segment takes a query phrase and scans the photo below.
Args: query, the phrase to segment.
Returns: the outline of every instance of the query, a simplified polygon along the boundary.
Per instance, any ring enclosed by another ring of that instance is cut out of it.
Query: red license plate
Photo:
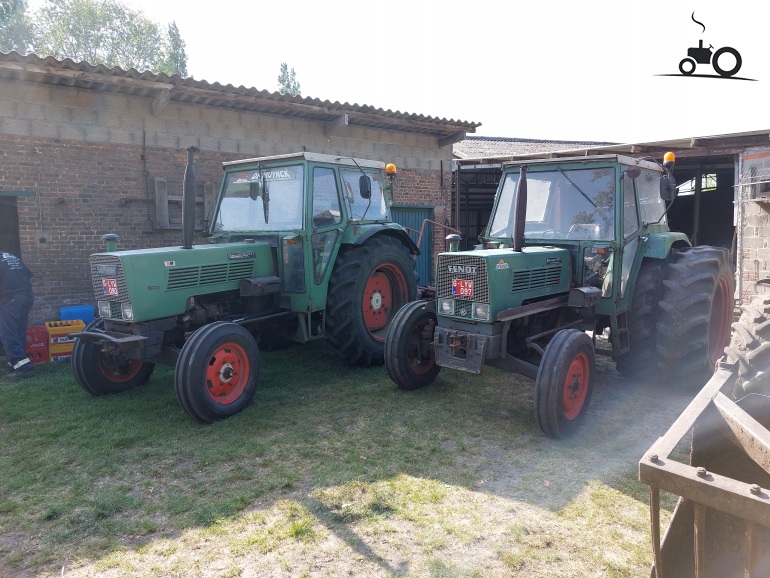
[[[454,279],[452,283],[452,294],[462,297],[473,297],[473,280]]]
[[[102,279],[103,286],[104,290],[104,294],[107,295],[118,296],[118,290],[117,283],[116,279]]]

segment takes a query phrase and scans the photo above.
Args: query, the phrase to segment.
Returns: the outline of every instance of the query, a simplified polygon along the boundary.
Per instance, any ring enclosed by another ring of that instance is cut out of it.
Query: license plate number
[[[118,290],[117,283],[116,279],[102,279],[103,286],[105,295],[118,296]]]
[[[452,283],[452,294],[457,296],[464,297],[473,297],[473,280],[454,279]]]

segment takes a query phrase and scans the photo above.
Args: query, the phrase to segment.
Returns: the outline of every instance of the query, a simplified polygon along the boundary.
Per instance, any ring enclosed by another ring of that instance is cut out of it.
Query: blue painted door
[[[406,228],[414,242],[418,244],[421,253],[417,260],[416,267],[418,275],[418,284],[422,286],[433,285],[432,267],[433,253],[433,224],[425,220],[433,219],[433,208],[422,206],[393,206],[392,211],[393,220]],[[419,239],[421,229],[423,234]]]

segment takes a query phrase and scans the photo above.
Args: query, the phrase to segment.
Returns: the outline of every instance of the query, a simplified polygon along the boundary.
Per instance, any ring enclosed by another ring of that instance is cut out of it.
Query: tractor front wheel
[[[549,437],[556,439],[568,438],[575,432],[584,419],[592,395],[595,370],[595,355],[592,340],[585,333],[575,329],[566,329],[558,332],[546,348],[538,370],[535,382],[536,419],[542,431]]]
[[[104,353],[100,344],[78,338],[74,343],[71,360],[71,366],[76,380],[83,389],[91,395],[98,396],[125,391],[139,385],[146,383],[153,372],[155,364],[129,358],[121,353]],[[102,319],[96,319],[87,325],[84,331],[101,328],[103,323]]]
[[[729,341],[734,303],[734,276],[728,251],[720,247],[696,246],[672,253],[667,267],[657,324],[657,350],[660,369],[667,375],[674,377],[683,384],[704,384],[713,373],[716,365]]]
[[[174,379],[177,397],[181,405],[190,416],[204,423],[210,423],[231,416],[247,406],[255,394],[260,375],[260,353],[254,337],[240,325],[224,322],[216,322],[198,329],[186,342],[177,360]]]
[[[437,320],[433,301],[416,301],[406,305],[397,312],[388,330],[385,342],[385,366],[389,375],[399,388],[413,390],[420,388],[433,382],[441,369],[436,363],[433,345],[433,337]]]
[[[366,366],[383,364],[385,338],[389,327],[400,308],[416,298],[417,288],[413,262],[408,249],[395,238],[380,235],[369,240],[363,245],[340,251],[329,282],[326,310],[326,336],[337,354],[350,363]]]

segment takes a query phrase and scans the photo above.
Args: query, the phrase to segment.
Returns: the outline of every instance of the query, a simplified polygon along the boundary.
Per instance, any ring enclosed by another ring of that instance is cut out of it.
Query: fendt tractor
[[[431,383],[443,367],[479,374],[485,364],[500,367],[535,379],[535,414],[540,428],[548,437],[563,438],[572,434],[583,420],[591,397],[595,375],[595,354],[611,354],[620,373],[634,377],[659,367],[671,384],[704,382],[711,375],[728,339],[734,303],[732,264],[727,249],[705,246],[691,247],[686,235],[668,230],[666,209],[676,196],[672,153],[666,153],[663,165],[618,154],[505,163],[490,220],[475,251],[458,251],[459,236],[450,235],[450,251],[438,255],[435,267],[435,300],[409,303],[397,313],[386,338],[385,363],[390,376],[400,388],[415,389]],[[596,348],[596,338],[608,328],[610,348]]]
[[[351,363],[365,366],[383,363],[385,333],[397,310],[418,296],[414,257],[420,252],[403,227],[391,221],[390,206],[394,196],[395,165],[307,152],[224,163],[224,176],[212,219],[207,228],[208,243],[192,245],[195,202],[195,172],[191,147],[185,174],[182,221],[183,246],[117,251],[116,235],[105,235],[108,251],[90,256],[91,272],[99,316],[76,337],[71,364],[77,381],[89,394],[98,395],[123,391],[148,381],[156,363],[175,365],[174,383],[178,400],[189,415],[205,423],[224,418],[244,408],[254,396],[260,373],[259,340],[305,342],[324,335],[338,355]]]

